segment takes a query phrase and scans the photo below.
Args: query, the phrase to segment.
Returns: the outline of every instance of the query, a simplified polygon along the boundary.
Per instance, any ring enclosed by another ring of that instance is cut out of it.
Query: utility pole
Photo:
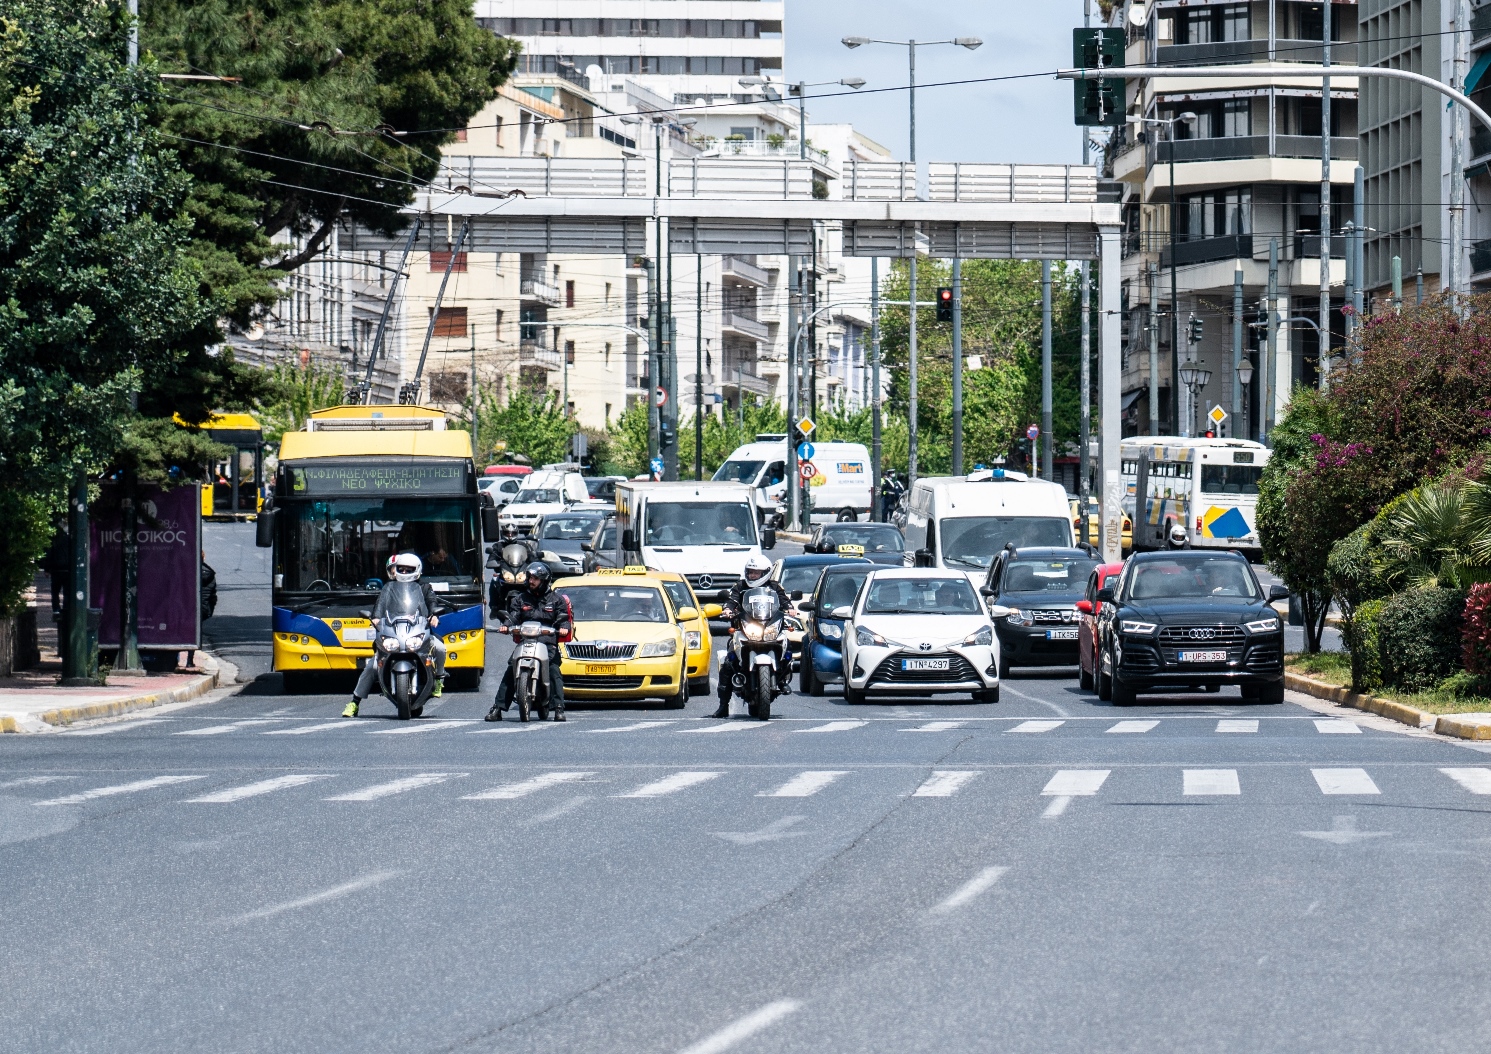
[[[471,404],[470,417],[472,458],[474,466],[479,466],[478,441],[478,401],[475,326],[474,321],[469,327],[470,347],[470,388]]]
[[[696,356],[694,429],[695,433],[695,481],[702,480],[703,418],[703,378],[702,317],[702,254],[696,254]]]
[[[68,526],[70,546],[70,572],[63,617],[63,630],[65,645],[62,649],[63,675],[61,682],[62,686],[88,686],[97,682],[96,640],[89,632],[89,605],[90,595],[88,481],[85,470],[80,466],[75,470],[68,506]]]
[[[1452,295],[1459,293],[1463,284],[1463,274],[1465,191],[1464,162],[1464,138],[1466,131],[1466,115],[1463,106],[1453,104],[1450,108],[1451,130],[1451,161],[1450,178],[1448,287]],[[1469,35],[1469,0],[1456,0],[1453,43],[1452,88],[1464,92]]]
[[[1278,319],[1277,307],[1279,268],[1279,244],[1277,238],[1271,238],[1269,245],[1269,265],[1266,304],[1266,331],[1267,343],[1265,368],[1259,382],[1259,396],[1262,400],[1260,418],[1263,429],[1263,439],[1266,443],[1273,429],[1277,362]]]
[[[1042,367],[1041,388],[1041,426],[1044,441],[1040,453],[1039,471],[1045,480],[1053,480],[1052,407],[1052,344],[1051,279],[1051,262],[1044,259],[1041,264],[1042,319],[1041,363]]]
[[[1230,434],[1236,438],[1243,411],[1239,376],[1243,355],[1243,271],[1240,265],[1234,270],[1233,299],[1231,409],[1231,425]]]
[[[954,476],[964,475],[963,436],[963,366],[962,345],[961,260],[955,256],[951,263],[952,299],[952,462],[951,471]]]
[[[909,265],[909,351],[908,374],[909,410],[908,423],[908,470],[907,489],[908,495],[916,482],[918,467],[918,351],[917,326],[918,316],[916,234],[914,228]],[[909,70],[909,159],[914,171],[916,162],[915,107],[915,67],[916,43],[914,39],[908,42]]]
[[[1152,263],[1148,266],[1149,288],[1149,418],[1151,435],[1160,435],[1159,384],[1159,342],[1158,293],[1158,275],[1156,266]]]
[[[788,523],[796,527],[799,521],[800,497],[797,462],[797,423],[798,417],[796,352],[798,331],[800,324],[800,303],[794,291],[799,283],[799,258],[793,254],[788,260],[788,278],[787,282],[789,337],[786,354],[787,410],[787,471]]]
[[[120,520],[121,528],[120,641],[113,672],[126,675],[144,676],[144,672],[138,647],[138,482],[136,470],[131,467],[124,470],[121,483]],[[138,0],[129,0],[130,20],[127,63],[131,67],[138,65]],[[131,410],[137,409],[138,391],[130,393]]]
[[[1330,306],[1331,210],[1330,160],[1331,156],[1331,81],[1328,75],[1322,79],[1321,102],[1321,158],[1320,214],[1319,291],[1320,296],[1318,329],[1319,333],[1318,372],[1319,388],[1321,392],[1329,391],[1329,368],[1331,345]],[[1323,66],[1328,70],[1331,64],[1332,4],[1324,2],[1321,6],[1323,19],[1322,42]]]
[[[1083,540],[1088,538],[1088,501],[1090,492],[1091,392],[1091,349],[1090,274],[1088,261],[1084,260],[1079,265],[1082,302],[1080,312],[1080,384],[1079,471],[1078,490],[1080,515],[1083,526]]]
[[[882,517],[879,489],[882,472],[882,423],[880,307],[879,302],[878,257],[871,257],[871,289],[872,373],[871,387],[872,411],[872,468],[873,476],[871,484],[872,521],[879,521]]]
[[[1353,209],[1354,247],[1356,282],[1354,287],[1352,304],[1356,324],[1361,326],[1363,317],[1365,276],[1364,256],[1365,226],[1364,183],[1364,168],[1358,165],[1354,171]]]

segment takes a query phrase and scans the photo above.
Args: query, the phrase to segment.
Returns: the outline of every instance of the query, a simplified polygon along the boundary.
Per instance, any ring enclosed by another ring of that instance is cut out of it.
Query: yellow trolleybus
[[[257,542],[272,549],[273,669],[283,672],[286,692],[309,691],[316,672],[353,670],[372,654],[374,634],[366,613],[385,583],[387,558],[394,553],[413,552],[422,559],[425,579],[450,608],[440,613],[438,632],[448,647],[449,686],[473,691],[483,671],[485,648],[482,590],[481,506],[467,432],[447,430],[443,412],[423,407],[349,405],[313,412],[305,429],[282,436],[273,501],[259,516]]]

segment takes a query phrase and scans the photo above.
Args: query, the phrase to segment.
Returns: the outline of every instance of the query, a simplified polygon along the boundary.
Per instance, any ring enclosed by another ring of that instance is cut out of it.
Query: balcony
[[[521,279],[520,294],[522,299],[543,304],[550,307],[561,307],[561,292],[558,286],[546,281],[542,277],[526,276]]]
[[[1491,240],[1483,240],[1472,243],[1470,254],[1470,263],[1472,274],[1480,275],[1491,271]]]
[[[728,333],[732,333],[754,341],[763,341],[767,339],[768,333],[767,326],[756,319],[733,311],[725,311],[722,315],[721,329]]]
[[[1472,43],[1478,43],[1491,34],[1491,4],[1477,8],[1472,14],[1470,21]]]
[[[769,284],[769,274],[765,269],[737,257],[725,256],[722,260],[722,276],[759,288],[766,288]]]
[[[560,353],[550,345],[545,337],[520,339],[519,350],[519,366],[539,366],[551,370],[561,369]]]
[[[1155,164],[1169,164],[1173,148],[1175,163],[1222,161],[1269,157],[1269,138],[1265,135],[1245,136],[1179,140],[1175,142],[1161,141],[1155,144]],[[1274,139],[1274,156],[1284,158],[1320,158],[1320,137],[1277,135]],[[1332,160],[1355,160],[1358,156],[1358,140],[1354,137],[1332,136],[1331,140]]]
[[[1296,235],[1294,241],[1294,254],[1296,259],[1319,259],[1321,252],[1321,237],[1317,234],[1312,235]],[[1334,259],[1344,259],[1346,255],[1346,237],[1342,235],[1333,235],[1330,239],[1330,257]]]
[[[1491,155],[1491,130],[1477,129],[1470,135],[1470,156],[1471,160],[1483,158],[1487,155]]]
[[[1300,136],[1278,135],[1275,138],[1275,156],[1291,158],[1307,158],[1320,159],[1320,136]],[[1359,142],[1356,137],[1331,136],[1331,160],[1357,160]]]
[[[1175,266],[1182,266],[1234,259],[1251,259],[1253,254],[1253,235],[1246,234],[1176,242],[1174,249]],[[1160,265],[1163,269],[1171,266],[1171,248],[1168,241],[1160,247],[1161,256]],[[1150,234],[1153,242],[1165,236],[1161,234]]]
[[[1281,39],[1276,40],[1275,57],[1277,62],[1294,62],[1318,64],[1323,61],[1322,43],[1318,40]],[[1333,41],[1331,47],[1331,65],[1354,65],[1357,61],[1357,42]],[[1267,57],[1266,41],[1264,47],[1258,61],[1265,61]]]
[[[1157,49],[1157,65],[1168,66],[1186,66],[1220,64],[1235,64],[1266,60],[1268,53],[1268,40],[1252,40],[1224,41],[1193,44],[1162,46]]]

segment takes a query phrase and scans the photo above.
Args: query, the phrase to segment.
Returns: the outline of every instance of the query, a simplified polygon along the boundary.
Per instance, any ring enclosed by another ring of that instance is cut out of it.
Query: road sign
[[[653,457],[650,462],[650,468],[654,476],[661,476],[665,467],[662,457]]]
[[[797,430],[805,437],[810,436],[816,427],[815,422],[809,417],[805,416],[797,422]]]
[[[800,460],[811,460],[815,453],[815,448],[813,444],[808,442],[804,442],[798,445],[797,454]]]
[[[798,469],[799,473],[804,480],[809,480],[817,475],[817,470],[815,465],[810,461],[806,461],[799,462]]]
[[[1207,416],[1218,428],[1229,416],[1226,412],[1220,405],[1215,405],[1209,412]]]
[[[1038,426],[1034,424],[1030,424],[1026,430],[1026,438],[1033,442],[1040,436],[1040,430]]]
[[[668,394],[666,390],[661,387],[657,387],[655,391],[655,402],[656,406],[661,407],[667,402]]]

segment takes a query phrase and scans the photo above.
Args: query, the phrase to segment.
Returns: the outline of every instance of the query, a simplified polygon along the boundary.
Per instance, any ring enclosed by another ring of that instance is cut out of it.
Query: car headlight
[[[1121,631],[1126,634],[1137,635],[1153,635],[1157,629],[1157,624],[1138,620],[1121,620]]]
[[[1246,623],[1244,627],[1249,633],[1267,633],[1277,631],[1280,626],[1280,620],[1275,615],[1262,619]]]
[[[688,631],[685,633],[686,649],[689,651],[698,651],[702,646],[702,635],[700,631]]]
[[[670,639],[664,641],[660,641],[643,644],[638,654],[640,658],[657,657],[666,657],[676,654],[677,648],[677,640]]]
[[[860,646],[876,645],[881,646],[888,646],[888,642],[880,635],[862,626],[856,626],[856,644]]]
[[[987,646],[992,644],[993,636],[992,627],[986,625],[964,639],[961,643],[964,646]]]
[[[818,625],[818,632],[823,638],[833,640],[838,640],[842,639],[843,633],[843,628],[841,624],[832,622],[820,622]]]
[[[1012,624],[1019,625],[1030,625],[1034,623],[1029,615],[1018,608],[1013,608],[1007,617],[1007,621]]]

